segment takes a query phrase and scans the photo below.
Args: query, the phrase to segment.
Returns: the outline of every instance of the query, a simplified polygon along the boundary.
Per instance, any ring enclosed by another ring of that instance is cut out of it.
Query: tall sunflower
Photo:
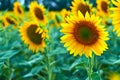
[[[44,40],[47,35],[46,36],[46,31],[40,28],[37,23],[31,22],[32,23],[26,22],[25,22],[23,26],[21,26],[19,31],[21,36],[21,38],[24,42],[24,43],[29,45],[29,49],[33,51],[34,52],[38,52],[39,48],[42,52],[43,51],[46,45],[45,44]]]
[[[22,18],[23,14],[24,16],[24,11],[22,7],[19,2],[14,2],[14,5],[13,10],[16,15]]]
[[[65,35],[61,37],[62,43],[64,43],[64,46],[68,48],[66,49],[70,51],[70,54],[74,54],[74,56],[77,56],[79,53],[80,57],[82,54],[85,54],[86,57],[92,57],[92,52],[96,53],[95,54],[100,56],[103,52],[104,51],[109,48],[107,46],[107,45],[105,41],[109,39],[108,37],[108,33],[105,30],[103,26],[99,25],[100,22],[99,17],[95,16],[96,15],[91,15],[87,12],[85,15],[85,18],[84,15],[80,12],[78,12],[78,16],[74,15],[70,15],[72,16],[66,18],[67,23],[62,23],[62,27],[61,32],[65,33],[63,34]]]
[[[119,29],[120,25],[120,1],[118,0],[117,1],[117,2],[113,0],[112,1],[112,2],[116,7],[110,9],[113,11],[112,17],[113,21],[114,22],[112,22],[114,26],[114,31],[116,31],[119,37],[120,35],[120,27]]]
[[[12,24],[15,26],[13,27],[17,27],[17,23],[18,24],[16,20],[12,17],[8,15],[4,15],[2,18],[4,24],[2,24],[6,27]]]
[[[44,6],[43,5],[39,5],[36,1],[32,1],[34,2],[31,2],[30,7],[30,11],[32,14],[32,15],[35,19],[36,20],[39,22],[44,23],[42,24],[46,24],[45,10]]]
[[[81,13],[85,16],[86,11],[87,12],[91,13],[92,9],[92,5],[87,2],[86,2],[83,0],[73,0],[72,2],[72,6],[70,7],[72,12],[75,14],[77,14],[79,10],[80,12],[81,10]]]
[[[96,1],[97,5],[98,13],[100,16],[108,15],[109,13],[109,1],[107,0],[98,0]]]

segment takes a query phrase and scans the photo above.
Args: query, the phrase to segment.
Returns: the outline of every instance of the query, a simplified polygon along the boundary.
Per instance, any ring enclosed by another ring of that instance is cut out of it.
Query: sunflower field
[[[120,22],[120,0],[0,0],[0,80],[120,80]]]

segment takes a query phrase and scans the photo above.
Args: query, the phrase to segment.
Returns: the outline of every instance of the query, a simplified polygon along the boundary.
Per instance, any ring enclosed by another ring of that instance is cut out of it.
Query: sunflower
[[[61,13],[56,11],[57,12],[53,11],[55,12],[51,11],[50,11],[48,15],[49,20],[51,20],[51,24],[53,28],[53,26],[60,27],[61,25],[61,23],[63,19],[62,20],[62,16]]]
[[[42,24],[46,24],[46,18],[44,14],[45,14],[45,10],[44,6],[40,5],[35,1],[33,1],[30,5],[30,11],[32,14],[32,15],[35,19],[36,20],[39,22],[44,23]]]
[[[105,14],[105,16],[109,14],[109,1],[107,0],[98,0],[96,1],[97,5],[98,13],[100,16],[104,16]]]
[[[67,9],[62,9],[60,13],[63,19],[62,18],[62,22],[65,22],[65,18],[70,15],[70,11],[66,10]]]
[[[29,49],[33,51],[34,52],[38,52],[39,48],[42,52],[43,51],[46,45],[45,44],[44,40],[47,35],[46,34],[46,30],[41,29],[38,25],[37,23],[33,22],[25,22],[23,26],[21,27],[20,28],[19,33],[20,31],[21,38],[24,42],[24,43],[29,45]]]
[[[116,73],[112,73],[109,77],[109,80],[120,80],[120,74]]]
[[[92,57],[92,52],[96,53],[95,54],[100,56],[103,52],[104,51],[109,48],[107,46],[107,45],[105,41],[109,39],[108,37],[108,33],[105,30],[103,26],[99,25],[100,22],[99,17],[95,16],[96,15],[91,15],[87,12],[84,18],[84,16],[79,10],[78,15],[79,16],[74,15],[70,15],[70,17],[67,17],[66,20],[68,22],[60,24],[64,27],[60,30],[66,35],[63,35],[61,38],[61,42],[64,43],[64,47],[67,47],[67,50],[70,51],[70,54],[74,54],[74,56],[77,56],[79,53],[80,57],[82,54],[85,54],[86,57]]]
[[[83,15],[85,16],[86,11],[87,12],[91,13],[92,9],[92,5],[87,2],[86,2],[83,0],[73,0],[72,2],[72,6],[70,7],[72,12],[75,14],[77,14],[79,10],[80,10]]]
[[[13,10],[16,15],[22,18],[23,14],[24,16],[24,11],[22,7],[19,2],[14,2],[14,5]]]
[[[55,13],[57,12],[53,11],[49,11],[48,14],[49,24],[50,22],[51,27],[55,26],[55,21],[56,23],[55,17]]]
[[[116,3],[114,0],[112,0],[112,3],[116,6],[118,7],[112,8],[111,9],[113,12],[112,16],[111,14],[113,21],[114,22],[112,22],[114,26],[114,31],[116,31],[119,37],[120,35],[120,27],[119,29],[120,23],[120,1],[118,0],[117,1]]]
[[[17,27],[17,23],[18,24],[16,20],[11,16],[7,15],[4,15],[2,18],[4,27],[6,27],[12,24],[15,26],[13,27]]]

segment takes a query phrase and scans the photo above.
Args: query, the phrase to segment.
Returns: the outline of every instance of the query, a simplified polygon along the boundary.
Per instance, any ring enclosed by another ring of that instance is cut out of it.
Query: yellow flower
[[[23,26],[21,26],[19,32],[20,32],[21,38],[24,42],[24,43],[29,45],[29,49],[33,51],[34,52],[38,52],[39,48],[42,52],[43,51],[46,45],[45,44],[44,40],[47,35],[46,34],[46,30],[41,29],[38,25],[37,23],[33,22],[25,22]]]
[[[113,12],[112,16],[113,22],[112,22],[114,26],[114,31],[116,31],[119,37],[120,35],[120,27],[119,29],[120,25],[120,1],[117,0],[117,2],[113,0],[112,1],[112,3],[116,6],[118,7],[112,8],[110,9],[114,11]]]
[[[49,20],[53,20],[55,17],[55,13],[57,12],[53,11],[49,11],[48,14],[48,18]]]
[[[118,73],[114,73],[109,76],[109,80],[120,80],[120,75]]]
[[[60,11],[62,18],[62,22],[65,22],[65,18],[70,15],[70,11],[66,10],[67,9],[62,9],[61,13]]]
[[[98,0],[96,1],[97,5],[98,13],[100,16],[104,16],[109,15],[109,1],[107,0]]]
[[[16,20],[12,17],[8,15],[4,15],[2,18],[4,27],[6,27],[12,24],[15,26],[13,27],[17,27],[18,24]]]
[[[52,26],[60,27],[62,20],[63,20],[61,15],[60,12],[54,12],[52,11],[48,13],[48,16],[49,20],[52,20]]]
[[[83,0],[73,0],[72,5],[70,8],[71,8],[71,11],[75,14],[77,14],[79,10],[85,17],[85,13],[88,12],[91,14],[92,9],[92,5],[87,2],[86,2]]]
[[[19,2],[14,2],[14,6],[13,10],[15,14],[21,18],[23,17],[24,13],[24,11],[22,7]]]
[[[77,56],[79,53],[80,57],[82,54],[85,54],[86,57],[92,57],[92,52],[96,53],[95,54],[100,56],[103,52],[104,51],[107,49],[108,49],[108,47],[105,41],[109,39],[108,37],[108,33],[105,30],[103,26],[99,25],[100,21],[98,16],[93,15],[89,16],[91,15],[87,12],[85,15],[85,18],[84,15],[80,12],[78,12],[78,16],[74,15],[70,15],[70,17],[67,17],[66,20],[68,22],[60,24],[64,27],[60,31],[64,33],[64,36],[61,37],[62,43],[64,43],[64,47],[67,47],[67,50],[70,51],[70,54],[74,54],[74,56]]]
[[[30,5],[30,11],[32,15],[35,19],[35,20],[39,22],[39,23],[46,24],[45,10],[44,6],[43,5],[39,5],[36,1],[33,1]]]

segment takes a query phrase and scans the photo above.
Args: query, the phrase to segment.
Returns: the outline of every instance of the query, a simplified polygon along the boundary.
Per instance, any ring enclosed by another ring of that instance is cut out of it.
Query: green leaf
[[[0,57],[2,58],[6,58],[7,59],[11,58],[20,52],[20,50],[7,50],[9,51],[4,51],[0,53]]]
[[[100,80],[99,74],[94,72],[93,74],[92,72],[91,78],[92,76],[92,80]]]
[[[8,51],[4,51],[0,53],[0,57],[3,58],[10,58],[19,53],[21,51],[19,50],[10,50]]]
[[[77,59],[70,67],[70,70],[73,69],[78,66],[83,67],[84,67],[85,62],[82,62],[81,59]]]
[[[32,69],[30,72],[23,76],[24,78],[29,77],[31,77],[35,75],[39,72],[45,67],[43,66],[37,66],[33,68]]]
[[[33,55],[31,60],[20,63],[19,64],[20,66],[24,65],[25,66],[29,66],[27,65],[31,66],[36,63],[39,63],[44,57],[41,55],[38,56],[40,57],[36,57]],[[34,57],[34,58],[33,59],[33,57]]]
[[[116,61],[112,62],[113,65],[118,64],[120,64],[120,59],[118,60],[114,60]]]
[[[59,47],[54,50],[51,50],[49,54],[48,55],[48,56],[52,56],[60,54],[64,54],[68,51],[65,50],[65,48]]]

